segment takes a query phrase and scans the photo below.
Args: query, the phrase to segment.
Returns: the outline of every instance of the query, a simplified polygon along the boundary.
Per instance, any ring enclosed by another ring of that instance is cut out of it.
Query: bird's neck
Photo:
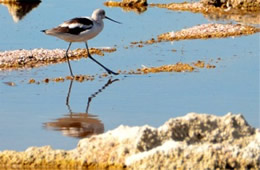
[[[101,25],[103,25],[104,24],[102,19],[95,19],[93,18],[96,22],[97,23]]]
[[[102,20],[101,17],[95,14],[92,14],[91,18],[96,21],[98,21]]]

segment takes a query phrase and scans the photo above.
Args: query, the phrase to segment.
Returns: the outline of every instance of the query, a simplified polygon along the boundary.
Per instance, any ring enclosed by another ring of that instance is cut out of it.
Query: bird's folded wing
[[[63,23],[57,27],[52,29],[53,32],[66,33],[74,34],[77,35],[84,31],[85,31],[92,28],[93,26],[93,21],[88,18],[83,18],[83,17],[81,18],[74,18],[70,20]]]

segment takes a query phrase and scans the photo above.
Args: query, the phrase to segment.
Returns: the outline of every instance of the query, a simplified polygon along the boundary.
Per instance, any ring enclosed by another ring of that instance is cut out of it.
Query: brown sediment
[[[196,13],[201,13],[206,14],[213,13],[217,13],[229,15],[233,14],[235,11],[235,13],[239,12],[242,15],[252,11],[259,11],[260,9],[260,3],[256,1],[250,1],[256,3],[256,5],[248,5],[246,8],[245,6],[241,8],[239,5],[233,6],[230,4],[223,4],[219,7],[215,5],[211,4],[207,4],[207,2],[200,1],[202,2],[193,2],[191,3],[187,2],[179,3],[159,4],[149,4],[150,7],[167,8],[165,9],[173,10],[184,11],[188,11]],[[209,0],[204,0],[207,1]]]
[[[16,84],[15,83],[10,81],[11,82],[5,82],[3,83],[9,86],[16,86]]]
[[[146,74],[151,73],[168,72],[192,72],[195,68],[189,64],[178,62],[178,63],[170,65],[165,65],[157,67],[144,67],[140,69],[137,69],[137,73],[142,72],[140,73]]]
[[[63,82],[67,80],[74,80],[78,82],[88,81],[92,81],[94,80],[96,76],[92,75],[77,75],[73,77],[71,76],[62,77],[50,78],[45,78],[41,81],[36,81],[35,79],[31,78],[28,82],[28,84],[40,84],[41,82],[44,83],[57,82],[55,83],[62,82]],[[104,73],[99,77],[108,77],[103,75],[106,73]]]
[[[208,64],[207,63],[206,68],[210,69],[215,68],[217,67],[215,65]]]
[[[197,62],[193,63],[193,65],[199,68],[204,68],[205,66],[205,62],[203,61],[198,60]]]
[[[216,68],[216,66],[212,64],[209,63],[205,64],[205,62],[200,60],[199,60],[196,62],[192,63],[195,67],[200,68],[204,68],[211,69]],[[220,58],[217,59],[220,60]]]
[[[260,9],[260,2],[259,0],[247,2],[248,4],[237,1],[238,2],[232,2],[234,4],[230,4],[231,2],[233,0],[225,1],[222,2],[227,4],[222,4],[219,6],[212,4],[210,4],[209,0],[203,0],[200,2],[189,3],[187,2],[180,3],[160,4],[151,4],[148,6],[152,7],[165,8],[169,10],[180,11],[189,11],[195,13],[201,13],[207,18],[215,20],[225,19],[226,20],[233,20],[241,23],[248,24],[260,24],[260,17],[259,13]],[[221,3],[223,3],[220,1],[216,1]]]
[[[76,75],[74,79],[79,82],[88,81],[93,81],[95,78],[95,76],[91,75],[77,75],[77,77]]]
[[[142,66],[142,68],[138,68],[135,70],[128,70],[130,71],[124,70],[118,70],[117,73],[120,74],[137,74],[135,75],[142,74],[149,74],[165,72],[192,72],[197,69],[201,69],[205,68],[209,69],[216,68],[216,66],[208,62],[206,65],[205,61],[198,60],[198,61],[190,63],[185,63],[179,62],[175,64],[165,65],[154,67],[150,67]],[[37,81],[33,78],[28,81],[28,84],[36,84],[54,82],[58,83],[59,82],[63,82],[67,80],[74,80],[78,82],[92,81],[96,79],[97,78],[104,78],[109,76],[109,74],[105,73],[103,73],[99,75],[75,75],[74,77],[70,76],[63,77],[49,78],[45,78],[41,81]],[[220,59],[219,57],[218,62]],[[213,59],[212,61],[209,62],[213,62]]]
[[[58,49],[49,50],[47,49],[38,49],[28,50],[22,49],[24,50],[20,50],[6,51],[0,52],[0,70],[10,70],[28,68],[32,68],[41,66],[46,65],[59,63],[66,62],[65,51],[66,50]],[[70,60],[78,60],[84,57],[86,58],[87,56],[87,50],[85,49],[74,49],[76,50],[69,51],[69,56]],[[91,48],[90,50],[90,54],[94,54],[102,56],[104,56],[104,52],[113,52],[117,50],[114,48],[103,48],[99,49],[95,48]]]
[[[260,10],[260,0],[201,0],[199,1],[205,5],[205,6],[208,5],[216,7],[225,8],[229,8],[242,10],[247,11],[255,11]]]
[[[142,47],[139,45],[147,44],[151,44],[168,41],[176,41],[192,39],[203,39],[216,38],[220,38],[238,36],[254,34],[255,33],[260,32],[260,29],[252,26],[248,26],[239,24],[201,24],[203,25],[199,25],[189,28],[183,29],[179,31],[175,32],[174,31],[161,34],[157,36],[157,39],[152,38],[152,39],[146,41],[132,42],[131,43],[132,47],[134,45],[140,47]]]
[[[197,67],[197,69],[208,68],[216,68],[216,66],[212,64],[208,63],[205,67],[205,61],[197,60],[199,61],[193,62],[191,64],[179,62],[175,64],[168,65],[164,65],[157,67],[149,67],[143,66],[143,68],[140,68],[135,71],[132,71],[128,73],[135,74],[145,74],[152,73],[169,72],[193,72]]]
[[[128,12],[129,11],[133,11],[137,13],[141,13],[147,10],[147,5],[148,5],[146,0],[122,0],[122,2],[110,1],[104,2],[104,5],[110,7],[121,7],[123,10]]]
[[[30,79],[28,83],[31,84],[36,83],[35,79]]]
[[[146,0],[122,0],[121,2],[111,1],[107,1],[103,3],[108,6],[115,7],[117,6],[120,7],[124,6],[129,7],[134,7],[147,6],[148,4]]]

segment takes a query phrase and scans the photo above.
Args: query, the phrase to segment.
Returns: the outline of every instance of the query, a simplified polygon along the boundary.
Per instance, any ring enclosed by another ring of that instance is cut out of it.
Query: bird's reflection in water
[[[70,106],[70,96],[73,84],[73,79],[70,83],[69,89],[66,100],[66,104],[68,108],[70,114],[68,114],[61,118],[57,119],[53,122],[50,122],[44,123],[44,127],[50,129],[54,130],[61,131],[64,135],[79,138],[88,137],[95,134],[100,134],[104,132],[104,124],[99,120],[97,116],[89,114],[88,112],[90,104],[93,98],[94,98],[100,93],[107,87],[113,83],[119,80],[120,79],[115,79],[113,80],[109,79],[107,83],[101,88],[96,92],[91,95],[88,99],[87,105],[86,107],[86,111],[81,113],[77,113],[73,112]]]
[[[15,23],[19,21],[28,13],[33,9],[37,7],[40,3],[42,1],[36,0],[33,1],[27,1],[23,2],[19,1],[8,1],[0,2],[0,4],[7,7],[9,12],[12,17]]]

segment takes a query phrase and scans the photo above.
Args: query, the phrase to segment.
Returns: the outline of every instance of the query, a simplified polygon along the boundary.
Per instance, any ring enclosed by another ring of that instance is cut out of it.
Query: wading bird
[[[54,28],[41,31],[45,33],[45,34],[57,37],[70,43],[66,51],[65,55],[67,59],[68,65],[70,70],[70,74],[74,77],[71,67],[68,55],[68,52],[73,42],[85,42],[86,47],[88,55],[88,57],[99,65],[103,68],[109,73],[107,74],[112,74],[116,75],[119,73],[116,73],[106,67],[92,57],[89,52],[87,41],[93,38],[99,34],[102,30],[104,26],[103,19],[107,19],[117,23],[122,24],[121,23],[110,18],[105,15],[105,11],[102,9],[98,9],[94,10],[91,17],[79,17],[66,21],[58,26]]]

